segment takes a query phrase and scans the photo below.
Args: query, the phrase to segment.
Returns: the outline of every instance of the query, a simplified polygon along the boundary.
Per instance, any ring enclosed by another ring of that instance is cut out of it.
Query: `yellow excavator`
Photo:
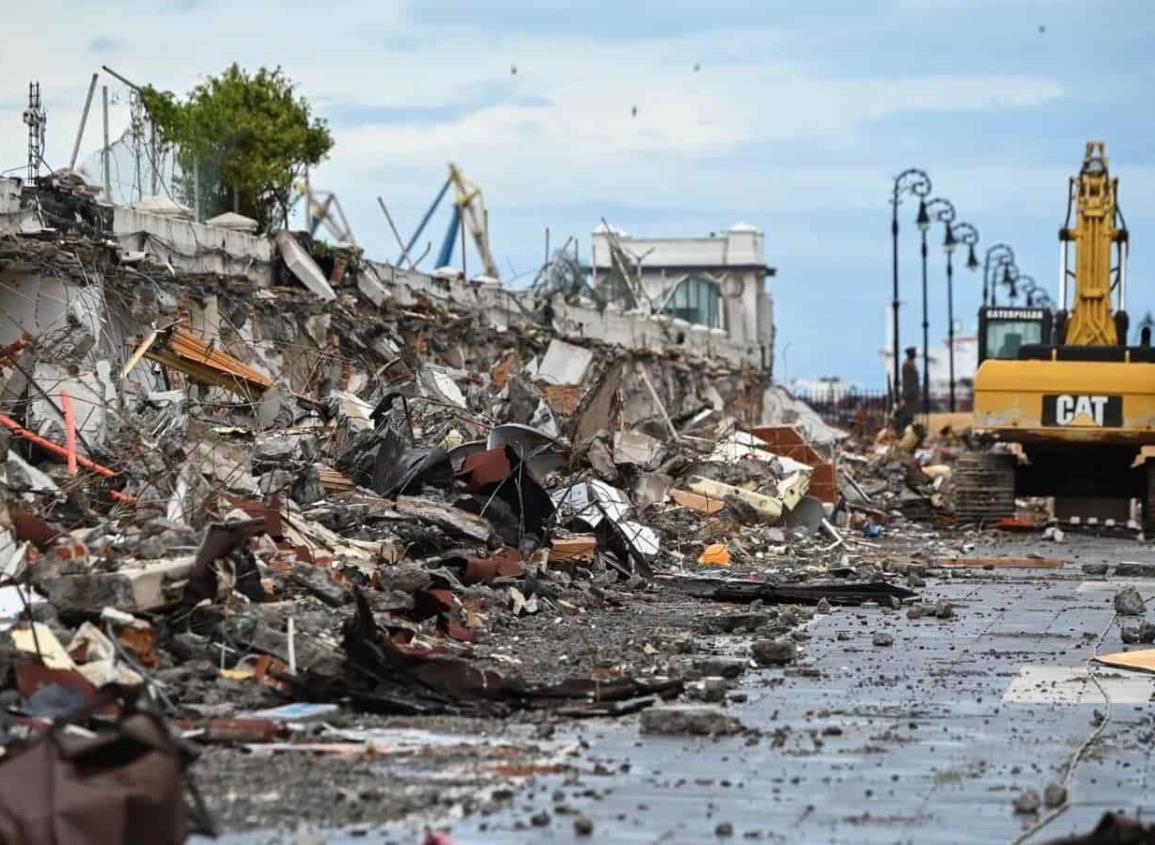
[[[979,366],[974,385],[974,433],[983,444],[1005,444],[967,455],[955,469],[955,510],[961,519],[990,519],[1014,514],[1015,496],[1054,497],[1055,516],[1062,521],[1125,525],[1134,499],[1142,502],[1144,526],[1155,525],[1155,461],[1146,461],[1155,443],[1155,357],[1149,329],[1144,329],[1138,346],[1127,346],[1128,322],[1125,307],[1127,277],[1128,233],[1118,205],[1118,181],[1110,175],[1103,141],[1088,142],[1081,172],[1070,181],[1066,224],[1060,231],[1059,309],[982,306],[979,317]]]

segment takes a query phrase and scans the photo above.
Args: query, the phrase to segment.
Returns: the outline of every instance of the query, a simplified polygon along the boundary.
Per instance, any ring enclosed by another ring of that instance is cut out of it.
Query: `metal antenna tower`
[[[46,114],[42,106],[39,82],[30,82],[28,107],[23,114],[23,121],[29,127],[28,142],[28,184],[33,184],[39,176],[40,165],[43,160],[43,153],[45,145],[45,136]]]

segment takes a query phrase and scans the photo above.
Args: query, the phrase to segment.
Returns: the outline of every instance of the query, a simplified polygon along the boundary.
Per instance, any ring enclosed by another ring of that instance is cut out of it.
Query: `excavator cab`
[[[988,359],[1015,360],[1020,357],[1020,350],[1025,346],[1051,343],[1053,316],[1049,309],[1037,307],[1019,307],[987,306],[980,309],[978,333],[979,346],[978,353],[979,364]]]

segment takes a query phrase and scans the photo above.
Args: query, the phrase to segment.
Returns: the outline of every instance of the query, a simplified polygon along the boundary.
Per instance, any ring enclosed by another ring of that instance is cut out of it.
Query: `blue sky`
[[[506,278],[526,283],[540,262],[546,225],[556,243],[573,234],[587,250],[590,232],[601,219],[641,235],[699,235],[745,221],[765,229],[780,347],[789,343],[789,376],[841,375],[878,387],[890,288],[889,187],[892,176],[910,165],[926,168],[935,186],[981,234],[981,247],[1003,240],[1014,247],[1021,270],[1052,288],[1067,177],[1077,169],[1085,140],[1105,138],[1132,233],[1132,314],[1155,308],[1155,117],[1151,92],[1155,86],[1155,2],[1108,0],[1094,4],[1064,0],[858,0],[854,2],[530,2],[446,0],[285,4],[215,0],[158,0],[143,11],[130,1],[47,0],[14,14],[19,36],[0,56],[0,170],[22,162],[25,137],[20,117],[28,79],[41,79],[49,112],[48,161],[66,161],[89,74],[105,62],[128,77],[180,92],[234,60],[248,67],[280,63],[332,125],[337,146],[312,181],[339,194],[359,240],[374,256],[397,256],[375,199],[382,194],[404,233],[411,232],[454,160],[486,192],[494,250]],[[915,338],[919,319],[917,243],[912,206],[903,206],[903,339]],[[934,250],[931,267],[932,338],[946,335],[942,252]],[[972,323],[981,281],[959,271],[955,313]],[[127,119],[120,103],[113,108],[114,135]],[[445,222],[437,220],[427,238],[439,241]]]

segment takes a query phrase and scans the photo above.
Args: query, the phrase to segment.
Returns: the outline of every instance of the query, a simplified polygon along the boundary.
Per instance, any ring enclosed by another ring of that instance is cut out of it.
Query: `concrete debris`
[[[336,295],[322,270],[301,244],[300,245],[289,231],[279,231],[276,236],[276,243],[282,257],[289,269],[300,282],[324,302],[336,299]]]
[[[1155,624],[1145,621],[1138,624],[1128,624],[1121,626],[1121,639],[1123,643],[1130,644],[1148,644],[1155,643]]]
[[[708,736],[736,734],[745,729],[738,718],[717,707],[707,705],[671,704],[655,706],[643,712],[641,719],[641,730],[643,734],[654,734],[678,736]]]
[[[1113,603],[1116,613],[1122,616],[1143,616],[1146,611],[1144,600],[1135,587],[1127,586],[1120,590],[1115,594]]]
[[[751,655],[760,666],[777,666],[789,664],[797,658],[797,648],[794,642],[788,639],[763,639],[754,641],[751,647]]]

